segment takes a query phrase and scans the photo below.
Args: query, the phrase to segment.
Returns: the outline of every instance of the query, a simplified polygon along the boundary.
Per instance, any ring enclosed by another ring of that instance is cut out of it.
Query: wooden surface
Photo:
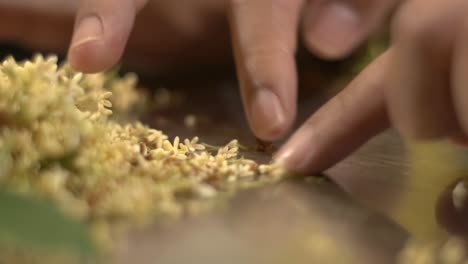
[[[271,263],[271,257],[275,256],[276,263],[288,263],[288,257],[294,258],[295,263],[310,263],[316,261],[323,263],[394,263],[398,253],[410,236],[429,238],[445,236],[444,228],[440,227],[436,216],[437,202],[446,185],[435,186],[426,180],[416,181],[411,176],[402,142],[394,132],[388,131],[371,140],[355,153],[324,173],[335,183],[317,181],[310,178],[293,180],[261,189],[239,194],[229,207],[209,215],[164,227],[156,225],[147,229],[134,232],[118,252],[116,263],[125,263],[136,258],[143,263],[148,263],[157,258],[159,263],[204,263]],[[168,80],[165,87],[183,98],[171,107],[157,110],[147,118],[148,122],[173,136],[200,136],[202,140],[211,144],[224,144],[233,138],[253,149],[255,141],[246,123],[234,77],[228,74],[207,81],[189,80]],[[332,93],[319,87],[331,84],[315,78],[316,91],[301,91],[308,96],[301,97],[298,124],[324,102]],[[183,120],[189,114],[196,116],[199,122],[195,128],[185,128]],[[265,162],[269,161],[270,156],[250,150],[250,157]],[[344,260],[336,257],[345,255],[344,251],[352,253]],[[328,249],[318,249],[313,247],[324,244],[328,245]],[[309,241],[310,248],[304,249],[305,241]],[[277,254],[287,258],[281,260]]]

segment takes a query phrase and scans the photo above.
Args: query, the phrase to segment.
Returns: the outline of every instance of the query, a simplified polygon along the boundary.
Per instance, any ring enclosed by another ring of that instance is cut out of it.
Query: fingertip
[[[309,50],[318,56],[324,59],[333,60],[339,59],[347,56],[361,43],[365,35],[363,29],[364,28],[363,19],[357,10],[349,4],[342,1],[329,1],[317,7],[312,4],[308,7],[309,10],[306,14],[303,24],[303,31],[304,43]]]
[[[118,62],[120,56],[116,55],[108,50],[106,52],[106,46],[102,40],[93,40],[73,47],[69,50],[68,57],[68,61],[72,68],[78,71],[86,73],[93,73],[106,70],[110,68]]]
[[[82,17],[77,21],[77,25],[71,41],[68,57],[70,64],[77,70],[85,72],[91,72],[95,70],[100,70],[95,67],[96,63],[94,59],[96,52],[95,51],[100,41],[101,43],[104,38],[104,29],[102,20],[97,14],[91,14]]]
[[[285,135],[291,128],[295,115],[286,109],[280,99],[271,89],[261,88],[256,90],[253,96],[249,101],[249,105],[247,108],[250,125],[255,135],[262,140],[271,141],[276,141]]]
[[[329,168],[361,146],[369,139],[388,127],[389,123],[382,90],[385,85],[385,77],[388,57],[387,52],[376,59],[341,92],[323,106],[306,121],[280,149],[274,156],[274,160],[286,167],[290,171],[303,174],[319,172]]]
[[[252,125],[252,130],[256,137],[262,140],[270,142],[278,141],[279,140],[286,136],[286,135],[290,130],[290,126],[288,125],[279,124],[275,127],[267,129],[263,128],[259,128],[258,126]]]
[[[76,25],[68,53],[68,60],[71,66],[75,69],[82,72],[91,73],[105,70],[111,67],[119,61],[123,53],[127,40],[132,29],[137,10],[142,7],[146,1],[122,0],[117,1],[109,0],[102,0],[98,1],[90,0],[83,0],[77,15]]]
[[[313,54],[321,59],[330,61],[334,61],[339,60],[345,58],[350,55],[352,49],[344,49],[340,47],[336,47],[321,43],[317,41],[314,34],[305,33],[304,43],[306,48]]]
[[[257,138],[258,138],[265,141],[272,142],[279,140],[285,136],[290,130],[289,126],[280,124],[277,125],[277,126],[266,129],[262,127],[261,128],[255,125],[252,125],[252,130]]]
[[[304,137],[304,132],[298,131],[290,138],[284,146],[282,146],[278,152],[274,154],[273,159],[274,161],[283,166],[290,171],[303,174],[308,173],[315,173],[311,170],[317,167],[314,163],[315,159],[313,158],[316,154],[313,147],[311,147],[313,139],[308,137]]]
[[[275,141],[286,135],[290,130],[295,120],[297,108],[297,79],[294,58],[290,53],[273,49],[267,53],[254,55],[246,59],[240,71],[241,87],[245,108],[250,126],[257,137],[267,141]]]
[[[296,115],[297,79],[296,65],[294,54],[296,50],[297,27],[300,16],[300,10],[304,0],[288,1],[230,1],[230,12],[229,21],[231,28],[236,65],[245,112],[251,129],[258,138],[267,141],[275,141],[284,136],[291,128]]]

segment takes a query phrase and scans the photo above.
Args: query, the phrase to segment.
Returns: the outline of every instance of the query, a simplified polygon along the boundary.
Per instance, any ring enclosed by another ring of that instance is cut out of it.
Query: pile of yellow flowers
[[[284,177],[285,171],[277,164],[259,164],[253,160],[241,158],[239,141],[233,140],[218,148],[205,144],[197,137],[189,139],[171,138],[161,131],[149,127],[139,122],[130,122],[126,117],[135,109],[139,109],[147,102],[144,93],[136,88],[137,80],[136,75],[128,74],[121,78],[112,73],[86,74],[77,73],[66,64],[58,66],[56,57],[37,56],[31,61],[17,62],[11,57],[0,64],[0,187],[28,196],[46,197],[68,214],[91,224],[97,239],[109,239],[109,223],[115,219],[136,220],[151,220],[155,217],[179,217],[186,214],[195,214],[212,208],[214,204],[238,190],[277,181]],[[465,244],[458,240],[452,239],[444,244],[409,242],[399,255],[397,263],[433,263],[438,260],[442,263],[461,263],[466,256]],[[14,249],[10,252],[0,247],[0,263],[51,263],[25,255],[18,255]],[[59,260],[54,263],[73,263]],[[2,262],[5,258],[12,261]]]
[[[197,137],[183,140],[177,137],[171,140],[162,132],[138,122],[123,124],[112,117],[113,109],[120,115],[144,102],[135,86],[137,82],[135,75],[127,75],[122,78],[106,73],[87,75],[74,72],[68,65],[58,66],[56,57],[36,56],[33,60],[19,63],[10,57],[0,65],[0,184],[20,193],[50,198],[68,213],[85,220],[94,219],[136,218],[151,216],[178,216],[199,211],[201,207],[194,206],[194,201],[206,200],[263,182],[275,181],[281,178],[283,171],[279,165],[259,165],[255,161],[239,157],[239,143],[235,139],[219,149],[208,149]]]

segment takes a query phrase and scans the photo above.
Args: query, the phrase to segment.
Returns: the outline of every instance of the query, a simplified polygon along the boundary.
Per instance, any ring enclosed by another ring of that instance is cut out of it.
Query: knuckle
[[[277,58],[281,59],[292,56],[292,55],[288,48],[284,46],[277,45],[273,46],[262,46],[264,45],[253,48],[246,49],[245,54],[244,54],[247,65],[263,65],[268,64],[272,62]]]
[[[284,61],[284,58],[290,58],[291,54],[287,49],[278,47],[279,48],[267,47],[262,47],[260,48],[251,49],[245,53],[244,60],[246,73],[251,79],[258,87],[271,87],[275,85],[275,73],[272,69],[273,66],[279,62]]]

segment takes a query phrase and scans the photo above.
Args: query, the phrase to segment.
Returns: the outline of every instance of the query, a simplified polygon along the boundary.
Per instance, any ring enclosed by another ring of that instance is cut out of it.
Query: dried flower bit
[[[108,99],[112,97],[112,92],[108,91],[106,92],[105,92],[100,95],[100,99]]]
[[[237,147],[233,147],[229,149],[228,152],[229,153],[234,154],[238,155],[237,154],[239,150],[239,148]]]
[[[187,156],[185,154],[181,153],[175,153],[174,157],[179,160],[186,160],[187,158]]]
[[[142,142],[139,143],[140,152],[143,156],[147,156],[148,154],[148,150],[146,145]]]
[[[274,162],[274,163],[266,165],[264,164],[258,166],[257,168],[258,170],[261,175],[267,175],[272,177],[273,178],[281,178],[285,176],[287,172],[286,170],[281,164]]]
[[[176,136],[173,141],[173,144],[172,145],[173,147],[177,152],[178,148],[180,142],[180,138],[177,136]]]
[[[170,141],[168,140],[164,140],[162,144],[162,148],[167,151],[169,151],[173,150],[173,147]]]
[[[226,154],[228,152],[228,148],[226,145],[225,147],[219,148],[217,152],[217,156],[221,156]]]
[[[162,138],[158,138],[156,142],[156,148],[162,148],[163,146],[163,144],[166,139],[161,137]]]
[[[160,148],[157,149],[153,150],[152,149],[149,153],[148,158],[151,160],[161,160],[167,158],[167,152]]]
[[[217,194],[217,193],[216,189],[212,187],[213,186],[206,184],[202,183],[195,186],[194,189],[195,194],[202,198],[212,198],[216,196]]]
[[[186,139],[184,141],[184,145],[187,147],[188,151],[193,152],[198,151],[205,150],[205,146],[202,144],[198,144],[199,139],[198,137],[194,137],[192,140]]]
[[[202,144],[194,144],[193,147],[194,149],[199,151],[204,150],[205,150],[205,146]]]
[[[230,141],[227,145],[223,147],[218,149],[217,155],[220,156],[222,156],[227,159],[233,159],[237,157],[239,148],[238,149],[238,144],[237,140]]]
[[[104,107],[111,108],[112,107],[112,103],[110,101],[106,100],[102,100],[101,102]]]
[[[2,63],[2,65],[4,68],[11,67],[16,67],[18,66],[16,61],[13,56],[7,56]]]
[[[239,147],[239,143],[237,139],[234,139],[230,141],[226,146],[230,148]]]
[[[108,116],[112,115],[113,112],[111,112],[113,111],[104,107],[100,107],[99,112],[102,116]]]
[[[237,181],[237,179],[236,175],[231,175],[227,178],[227,182],[232,183]]]
[[[74,75],[73,76],[71,80],[71,83],[77,85],[83,78],[83,74],[81,73],[77,73]],[[65,77],[67,76],[61,76],[64,78],[69,79]]]
[[[265,152],[269,153],[273,151],[274,147],[272,142],[270,142],[264,141],[258,138],[256,138],[257,144],[256,150],[261,152]]]
[[[153,129],[149,129],[146,137],[145,138],[146,142],[150,143],[154,143],[155,141],[159,139],[163,139],[163,140],[167,138],[167,136],[165,135],[163,135],[162,131],[157,130]]]
[[[132,149],[134,153],[140,153],[141,151],[140,145],[136,144],[132,146]]]
[[[261,174],[266,174],[269,170],[270,172],[270,167],[267,165],[260,165],[259,164],[258,169]]]
[[[192,129],[196,127],[198,122],[198,121],[195,115],[191,114],[189,115],[187,115],[184,119],[184,123],[185,127]]]
[[[182,143],[180,143],[179,146],[179,150],[184,153],[187,154],[194,151],[191,151],[188,146]]]

